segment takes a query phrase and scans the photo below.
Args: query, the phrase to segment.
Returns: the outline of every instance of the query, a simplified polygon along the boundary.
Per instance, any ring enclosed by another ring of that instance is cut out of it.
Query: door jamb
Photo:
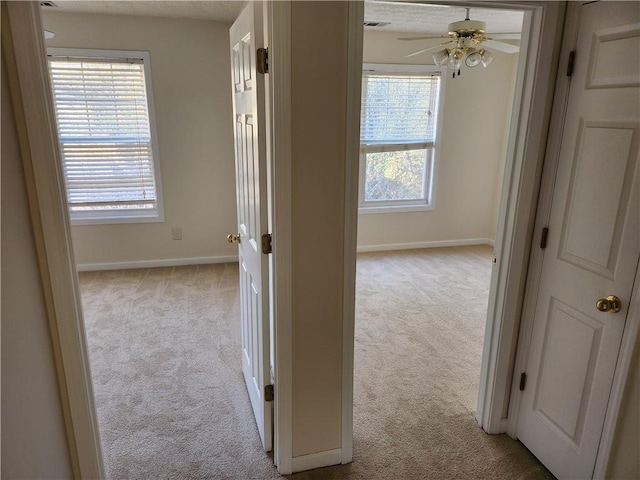
[[[506,421],[514,359],[530,251],[533,240],[533,229],[550,117],[550,111],[558,62],[565,5],[558,3],[538,2],[521,2],[520,8],[525,7],[525,21],[530,27],[524,30],[528,47],[524,60],[519,67],[519,80],[523,94],[514,106],[511,123],[514,127],[510,135],[496,241],[497,269],[492,276],[485,336],[476,419],[487,433],[502,433],[506,431]]]
[[[359,1],[349,1],[347,68],[346,129],[345,200],[344,233],[344,254],[343,327],[342,398],[342,421],[341,460],[343,464],[351,462],[353,458],[353,395],[355,316],[356,263],[357,249],[358,199],[360,144],[360,122],[363,52],[364,16],[364,1]]]
[[[616,427],[636,345],[640,331],[640,264],[636,271],[634,284],[612,385],[594,470],[593,478],[606,478]],[[548,223],[551,211],[553,192],[558,166],[565,119],[570,90],[570,79],[560,67],[557,75],[555,96],[550,127],[548,144],[535,229],[539,234]],[[527,366],[533,327],[533,320],[543,261],[543,250],[533,247],[531,253],[530,267],[522,315],[521,333],[518,342],[516,361],[511,389],[511,402],[509,410],[507,433],[515,439],[517,436],[517,424],[521,395],[517,373],[524,372]],[[567,9],[565,29],[559,65],[566,65],[569,60],[569,54],[576,46],[582,2],[570,2]]]
[[[570,79],[560,68],[557,75],[555,92],[550,125],[547,152],[542,181],[534,231],[538,236],[542,234],[542,229],[547,226],[550,213],[553,189],[557,169],[560,147],[563,135],[564,119],[569,95]],[[519,373],[524,372],[528,356],[531,333],[533,327],[532,314],[537,297],[542,266],[544,250],[533,247],[531,251],[530,267],[525,294],[519,338],[512,382],[507,432],[513,438],[517,438],[517,419],[519,410],[520,396],[519,382],[515,382],[519,377]],[[560,65],[566,65],[569,58],[569,52],[574,48],[576,39],[578,21],[576,9],[578,2],[568,4],[565,24],[564,39],[560,56]]]
[[[267,2],[267,22],[269,57],[268,99],[270,107],[269,118],[270,163],[272,202],[273,250],[273,270],[274,294],[271,300],[274,314],[275,374],[274,462],[281,474],[292,474],[292,378],[293,338],[292,325],[293,313],[292,290],[292,182],[291,101],[291,0]]]

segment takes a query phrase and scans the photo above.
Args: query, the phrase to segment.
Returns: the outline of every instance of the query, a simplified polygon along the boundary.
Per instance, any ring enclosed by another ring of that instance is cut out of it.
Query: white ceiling
[[[133,1],[125,0],[107,1],[53,0],[57,7],[44,7],[45,11],[74,12],[125,15],[203,19],[231,23],[236,19],[242,8],[244,2],[240,0],[167,1],[163,0],[147,1]],[[385,27],[365,27],[370,30],[428,34],[441,34],[446,33],[448,23],[465,19],[465,8],[417,3],[395,3],[387,1],[366,0],[365,5],[365,21],[374,21],[391,22]],[[471,8],[471,19],[486,21],[488,33],[520,32],[522,28],[523,12],[480,8]]]
[[[236,19],[244,5],[244,1],[224,1],[220,0],[198,1],[183,0],[171,1],[160,0],[150,1],[130,1],[126,0],[112,1],[98,1],[54,0],[56,7],[43,7],[43,11],[58,12],[68,12],[127,15],[180,18],[205,19],[232,24]]]
[[[364,27],[368,30],[377,31],[388,31],[410,33],[433,34],[446,34],[448,23],[464,20],[466,15],[466,10],[462,7],[453,7],[442,5],[428,5],[420,3],[396,3],[385,1],[365,1],[365,21],[374,21],[391,22],[385,27]],[[487,33],[499,33],[522,32],[523,12],[482,8],[471,8],[470,15],[471,20],[480,20],[486,22]]]

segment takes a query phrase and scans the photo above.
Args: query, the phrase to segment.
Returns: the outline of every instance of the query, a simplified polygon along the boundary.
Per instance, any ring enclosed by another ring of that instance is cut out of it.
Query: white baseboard
[[[342,453],[341,449],[335,449],[322,452],[306,455],[295,457],[292,458],[292,469],[293,473],[329,466],[341,464],[342,460]]]
[[[193,257],[189,258],[165,259],[119,262],[86,264],[77,264],[77,271],[81,272],[92,271],[131,269],[177,266],[195,265],[204,264],[230,263],[238,261],[238,255],[230,256]]]
[[[408,243],[381,244],[375,245],[362,245],[357,247],[357,252],[370,252],[413,249],[417,249],[443,247],[469,246],[474,245],[487,245],[494,246],[494,240],[487,238],[474,238],[470,239],[449,240],[439,241],[435,241]]]

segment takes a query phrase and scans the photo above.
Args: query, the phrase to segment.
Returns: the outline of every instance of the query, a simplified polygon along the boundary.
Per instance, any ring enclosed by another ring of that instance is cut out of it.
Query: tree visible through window
[[[438,73],[401,73],[372,71],[363,73],[361,132],[361,153],[362,171],[361,207],[429,205],[431,200],[430,190],[434,148],[436,144],[436,132],[440,77]]]
[[[149,96],[144,60],[149,58],[144,52],[110,52],[70,51],[65,55],[63,51],[57,49],[55,54],[50,54],[49,61],[68,203],[72,220],[87,219],[91,220],[133,218],[161,219],[162,213],[157,169],[149,110]]]

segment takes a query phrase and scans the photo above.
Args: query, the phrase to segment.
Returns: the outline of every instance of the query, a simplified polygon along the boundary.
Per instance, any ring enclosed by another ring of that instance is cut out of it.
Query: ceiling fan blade
[[[522,35],[520,32],[513,32],[511,33],[487,33],[487,36],[491,38],[491,39],[512,40],[520,40]]]
[[[429,36],[409,37],[399,37],[396,39],[403,41],[425,40],[428,39],[436,39],[451,38],[447,35],[441,35],[439,36]]]
[[[511,54],[519,52],[520,47],[495,40],[486,40],[488,41],[482,42],[482,46],[490,48],[494,50],[503,52],[509,54]]]
[[[447,45],[445,44],[451,42],[447,42],[444,44],[440,44],[436,45],[423,49],[417,51],[407,55],[404,57],[406,58],[421,54],[435,49],[442,48],[443,45]]]

